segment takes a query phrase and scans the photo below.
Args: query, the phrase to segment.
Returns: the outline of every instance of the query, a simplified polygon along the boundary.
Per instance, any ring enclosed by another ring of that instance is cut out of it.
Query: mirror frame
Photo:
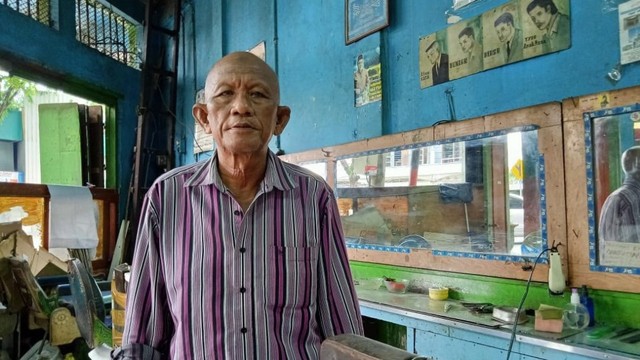
[[[596,207],[595,170],[594,168],[595,164],[593,142],[594,138],[593,131],[593,121],[598,118],[616,116],[636,112],[640,112],[640,104],[612,108],[583,113],[585,144],[585,161],[587,193],[587,206],[589,249],[589,265],[591,271],[628,274],[640,274],[640,267],[633,267],[606,265],[600,265],[599,252],[599,245],[598,230],[599,220],[596,215]]]
[[[328,165],[327,174],[329,185],[335,188],[335,163],[340,156],[399,146],[406,146],[418,143],[432,142],[531,125],[538,127],[538,151],[545,160],[545,170],[543,179],[546,195],[546,209],[542,209],[547,218],[546,227],[548,243],[559,242],[566,246],[566,226],[565,181],[563,150],[562,109],[561,103],[548,103],[530,107],[489,115],[462,121],[453,121],[413,130],[297,153],[282,156],[283,160],[295,163],[314,160],[326,160]],[[446,271],[527,280],[531,272],[525,269],[534,259],[523,258],[524,262],[496,259],[486,260],[482,259],[450,256],[436,256],[429,251],[385,252],[373,250],[348,248],[349,260],[441,271]],[[540,262],[532,276],[532,281],[547,281],[548,265]],[[560,247],[560,253],[566,270],[567,258],[566,247]]]

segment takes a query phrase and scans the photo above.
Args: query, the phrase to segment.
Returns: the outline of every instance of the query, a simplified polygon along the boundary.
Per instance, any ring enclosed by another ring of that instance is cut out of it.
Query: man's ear
[[[211,134],[211,128],[208,121],[207,116],[207,114],[206,105],[198,103],[197,103],[193,105],[192,110],[192,114],[195,119],[200,125],[207,134]]]
[[[277,110],[276,119],[276,125],[274,131],[274,135],[280,135],[283,131],[287,124],[290,118],[291,110],[288,106],[279,106]]]

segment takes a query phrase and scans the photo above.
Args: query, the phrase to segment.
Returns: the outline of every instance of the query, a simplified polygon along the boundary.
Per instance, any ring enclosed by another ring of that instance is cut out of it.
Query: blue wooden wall
[[[618,17],[616,0],[570,0],[572,44],[569,49],[490,70],[421,90],[418,75],[418,42],[420,37],[446,28],[449,15],[456,15],[465,20],[508,2],[504,0],[480,0],[459,10],[452,10],[453,0],[412,0],[390,1],[390,27],[347,46],[344,40],[344,0],[271,0],[259,2],[246,0],[189,0],[183,6],[184,31],[182,75],[180,99],[183,123],[176,136],[182,145],[178,163],[193,162],[192,149],[193,124],[191,109],[196,90],[203,87],[207,71],[213,62],[228,52],[249,49],[262,40],[266,42],[267,62],[278,71],[281,81],[282,103],[292,107],[292,118],[281,139],[281,147],[288,153],[296,152],[424,127],[452,117],[445,90],[452,93],[456,119],[462,120],[572,97],[640,85],[640,62],[622,66],[622,79],[614,84],[605,76],[619,61]],[[380,46],[383,77],[383,100],[357,108],[353,107],[353,66],[356,55]]]

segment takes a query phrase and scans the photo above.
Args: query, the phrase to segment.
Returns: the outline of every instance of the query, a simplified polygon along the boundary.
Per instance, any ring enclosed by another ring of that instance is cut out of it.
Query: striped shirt
[[[318,359],[321,342],[326,338],[341,333],[363,334],[362,322],[350,272],[338,210],[333,192],[323,179],[301,167],[283,162],[269,151],[265,177],[252,203],[245,213],[222,182],[218,172],[216,152],[209,160],[175,169],[159,178],[146,195],[139,227],[127,300],[123,347],[113,353],[115,358],[228,359]]]
[[[628,175],[625,180],[622,186],[617,189],[607,197],[603,205],[599,222],[599,239],[600,249],[602,253],[605,241],[613,241],[631,243],[640,243],[640,182]]]

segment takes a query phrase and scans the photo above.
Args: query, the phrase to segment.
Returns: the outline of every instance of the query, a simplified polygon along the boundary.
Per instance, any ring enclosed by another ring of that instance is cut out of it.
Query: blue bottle
[[[588,290],[586,285],[583,285],[580,290],[580,303],[585,306],[589,314],[589,322],[588,326],[590,327],[594,326],[595,322],[594,305],[593,300],[588,294]]]

